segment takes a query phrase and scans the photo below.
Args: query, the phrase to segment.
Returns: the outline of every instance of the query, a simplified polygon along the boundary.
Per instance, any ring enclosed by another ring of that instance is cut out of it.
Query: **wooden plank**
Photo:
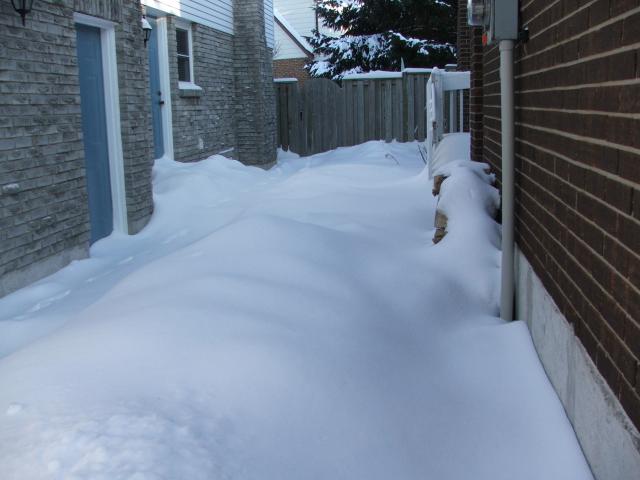
[[[417,133],[416,138],[420,141],[424,141],[426,138],[426,75],[422,74],[416,76],[416,83],[414,93],[416,100],[415,104],[416,108]]]
[[[415,75],[405,75],[406,80],[404,83],[405,87],[404,94],[405,95],[403,103],[406,109],[405,116],[406,120],[405,124],[405,134],[404,141],[413,141],[415,137],[415,94],[415,89],[414,87]]]
[[[334,82],[332,82],[330,92],[329,99],[331,103],[332,115],[331,144],[331,148],[334,149],[339,146],[338,140],[339,122],[339,99],[341,91],[340,87]]]
[[[365,135],[364,134],[364,81],[357,81],[357,102],[355,115],[357,119],[356,130],[356,145],[364,142]]]
[[[404,116],[404,103],[402,99],[402,79],[395,80],[397,94],[399,98],[398,98],[397,102],[399,110],[398,114],[399,122],[398,122],[400,129],[398,137],[399,141],[402,141],[403,138],[405,138],[405,133],[404,126],[401,120]]]
[[[276,106],[276,143],[277,147],[282,147],[280,121],[281,123],[281,115],[279,102],[280,90],[279,86],[276,83],[274,86]]]
[[[344,112],[342,104],[345,103],[342,101],[343,89],[336,84],[334,106],[335,104],[335,122],[336,126],[334,140],[335,138],[335,146],[338,147],[342,146],[342,141],[343,137],[341,133],[342,127],[344,120]]]
[[[350,146],[354,144],[354,134],[355,130],[354,117],[354,110],[353,106],[354,104],[353,85],[351,81],[346,81],[343,85],[345,93],[346,117],[345,134],[345,146]]]
[[[297,97],[297,122],[298,120],[297,143],[296,148],[299,149],[295,152],[301,155],[306,155],[307,150],[306,143],[306,133],[307,125],[305,115],[304,92],[299,87]]]
[[[383,139],[382,130],[382,116],[381,105],[382,83],[379,79],[375,81],[374,102],[374,115],[375,119],[374,132],[374,136],[377,141]]]
[[[312,93],[310,81],[306,81],[304,88],[304,105],[305,111],[304,113],[306,125],[305,134],[305,155],[309,155],[312,154],[313,145],[312,136],[313,129],[312,102]]]
[[[280,90],[279,99],[279,106],[280,118],[279,129],[281,133],[281,147],[285,150],[289,150],[289,144],[287,118],[287,110],[286,101],[287,87],[283,86]]]
[[[287,90],[287,124],[288,134],[289,150],[296,151],[298,150],[297,142],[298,136],[298,120],[297,105],[298,87],[297,83],[292,83]]]
[[[376,111],[375,107],[376,103],[375,101],[376,91],[376,81],[369,81],[367,93],[367,97],[365,101],[367,106],[366,119],[366,140],[368,141],[377,139],[375,130],[376,122]]]
[[[384,90],[383,107],[384,111],[385,133],[385,140],[388,142],[392,141],[394,137],[393,128],[393,103],[392,86],[392,82],[387,79],[384,83]]]
[[[324,150],[328,151],[334,148],[332,139],[335,126],[335,116],[333,107],[332,82],[328,79],[324,84],[323,101],[325,105],[325,114],[323,142],[324,146]]]
[[[404,116],[400,114],[402,113],[401,105],[403,100],[402,89],[402,84],[399,89],[396,80],[391,80],[392,116],[393,139],[399,141],[403,141],[402,132],[402,126],[404,122]]]

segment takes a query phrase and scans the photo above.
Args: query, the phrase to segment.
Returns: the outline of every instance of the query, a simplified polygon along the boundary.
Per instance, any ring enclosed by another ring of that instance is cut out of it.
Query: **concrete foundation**
[[[516,318],[526,322],[531,333],[535,347],[546,372],[558,395],[572,424],[587,460],[597,480],[637,480],[640,476],[640,435],[627,416],[618,400],[605,381],[575,334],[572,326],[561,313],[523,254],[518,250],[515,255],[516,267]]]
[[[72,261],[82,259],[88,257],[88,245],[84,247],[80,246],[71,248],[37,263],[33,263],[22,269],[9,272],[0,276],[0,297],[8,294],[22,287],[54,273],[67,265]]]

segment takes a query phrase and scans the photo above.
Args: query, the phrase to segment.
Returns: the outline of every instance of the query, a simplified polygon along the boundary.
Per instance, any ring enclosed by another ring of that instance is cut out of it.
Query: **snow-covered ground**
[[[94,245],[91,259],[76,262],[51,277],[0,300],[0,479],[44,479],[469,479],[590,479],[590,473],[565,415],[537,359],[525,326],[521,322],[504,323],[497,318],[499,228],[486,213],[498,200],[481,169],[453,164],[443,188],[442,205],[449,217],[449,233],[437,246],[431,244],[435,203],[417,144],[370,143],[301,159],[283,154],[277,167],[267,172],[218,157],[197,164],[157,163],[154,173],[156,211],[146,230],[133,237],[114,235]]]

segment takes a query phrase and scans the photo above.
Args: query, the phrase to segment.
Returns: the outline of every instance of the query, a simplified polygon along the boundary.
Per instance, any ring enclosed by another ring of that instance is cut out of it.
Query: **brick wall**
[[[601,0],[561,1],[531,0],[521,7],[522,23],[530,30],[530,41],[516,48],[516,227],[518,244],[562,312],[634,424],[640,428],[640,127],[640,0]],[[495,45],[483,51],[483,157],[500,174],[499,53]]]
[[[476,161],[482,161],[482,147],[483,143],[482,132],[483,102],[482,77],[483,65],[483,54],[481,38],[482,31],[478,28],[472,28],[467,23],[467,1],[460,1],[458,5],[457,28],[457,71],[470,71],[470,87],[469,92],[464,92],[464,131],[471,131],[471,158]]]
[[[305,81],[309,79],[310,77],[304,67],[309,60],[308,58],[297,58],[293,59],[274,60],[273,64],[274,74],[274,78],[297,78],[299,85],[303,85]]]
[[[471,159],[475,161],[483,161],[483,153],[484,137],[483,133],[484,103],[483,74],[484,68],[483,59],[483,50],[481,37],[482,33],[480,28],[472,28],[470,34],[469,39],[471,44],[470,51],[470,71],[469,114],[470,139],[471,149]]]
[[[467,3],[463,1],[459,2],[457,17],[457,42],[456,46],[457,56],[457,69],[460,71],[470,71],[470,55],[471,49],[470,38],[471,28],[467,23]]]
[[[77,67],[73,60],[76,56],[75,31],[68,2],[64,4],[37,3],[24,28],[9,2],[0,2],[0,165],[0,275],[3,279],[0,295],[13,289],[17,285],[7,285],[3,280],[12,272],[25,269],[38,262],[77,246],[87,246],[89,237],[87,198],[84,182],[84,156],[82,140]]]
[[[466,2],[459,2],[457,14],[457,36],[456,49],[457,71],[471,71],[471,46],[470,37],[472,33],[472,29],[467,23],[467,6]],[[469,106],[470,92],[465,90],[463,94],[463,116],[464,120],[463,131],[469,131],[469,116],[470,110]]]
[[[170,74],[172,105],[172,118],[174,134],[174,151],[175,159],[181,161],[190,161],[202,159],[223,151],[235,148],[234,119],[234,102],[235,96],[233,66],[233,36],[198,24],[192,24],[194,67],[194,83],[203,90],[180,90],[178,79],[177,52],[175,25],[175,17],[168,17],[168,43],[170,62]]]
[[[234,106],[235,110],[236,140],[238,157],[244,164],[267,165],[276,160],[275,92],[273,81],[273,51],[266,46],[264,23],[264,2],[260,0],[234,0],[234,66],[236,101]]]
[[[123,23],[116,27],[116,37],[126,189],[130,228],[134,231],[145,222],[151,211],[150,158],[151,132],[149,127],[148,85],[137,81],[146,77],[146,52],[141,46],[139,2],[84,0],[40,0],[35,3],[24,27],[8,1],[0,3],[0,153],[0,296],[54,271],[72,259],[86,255],[89,241],[89,220],[85,176],[75,32],[73,12],[77,11]]]

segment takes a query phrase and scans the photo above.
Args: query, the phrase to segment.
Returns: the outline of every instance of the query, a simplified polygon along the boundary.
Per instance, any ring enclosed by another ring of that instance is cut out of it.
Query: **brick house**
[[[640,236],[640,2],[636,0],[519,1],[521,28],[528,29],[529,40],[518,44],[515,51],[515,153],[516,317],[527,322],[543,365],[562,402],[597,479],[631,479],[640,476]],[[501,131],[499,50],[497,45],[482,46],[482,30],[466,26],[467,2],[459,2],[458,45],[460,70],[471,70],[469,113],[472,159],[487,162],[501,180]]]
[[[276,7],[274,11],[275,41],[274,59],[273,63],[274,67],[274,78],[296,78],[301,84],[310,77],[304,67],[309,61],[313,59],[313,49],[305,37],[304,38]]]
[[[304,67],[314,57],[312,48],[308,41],[313,35],[314,30],[319,30],[323,35],[336,36],[337,32],[324,26],[314,9],[316,0],[274,0],[274,26],[275,32],[274,61],[274,78],[296,78],[302,85],[305,80],[310,78]]]
[[[271,0],[214,0],[209,2],[156,0],[35,0],[24,24],[8,0],[0,2],[0,297],[53,272],[74,259],[87,257],[90,244],[114,231],[135,234],[145,225],[152,213],[151,169],[155,158],[166,156],[181,161],[193,161],[220,153],[250,164],[267,165],[275,161],[274,100],[272,73],[273,21]],[[151,28],[147,42],[142,24]]]

